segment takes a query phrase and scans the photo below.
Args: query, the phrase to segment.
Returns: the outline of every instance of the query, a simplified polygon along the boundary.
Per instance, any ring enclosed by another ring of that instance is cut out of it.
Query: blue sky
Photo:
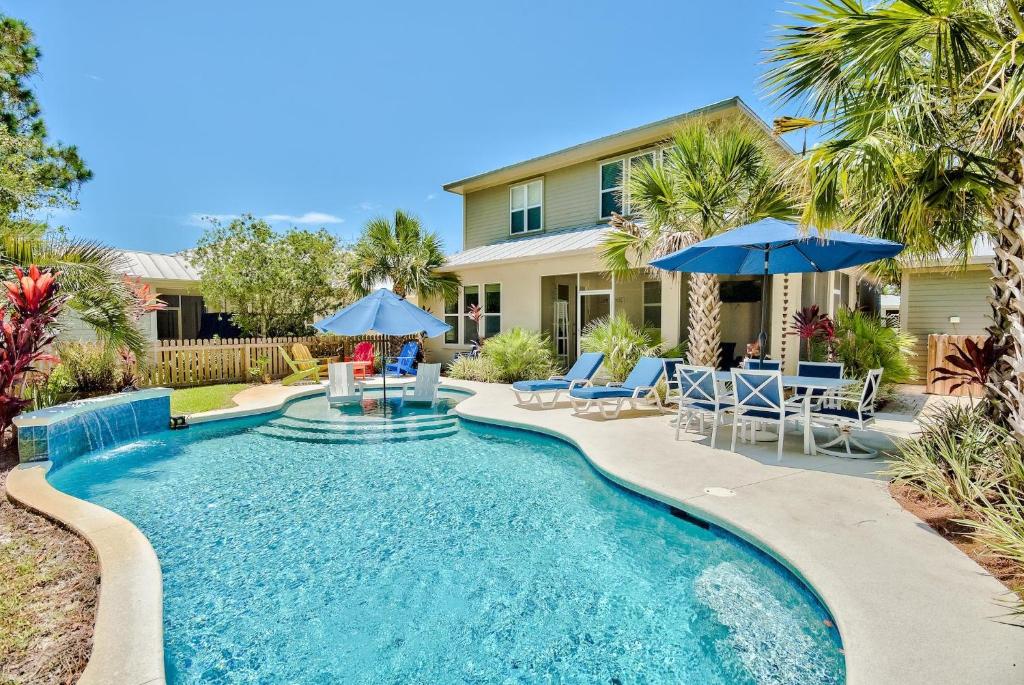
[[[763,53],[787,3],[773,0],[622,2],[431,3],[399,1],[385,3],[293,2],[175,2],[28,0],[0,0],[0,11],[28,21],[44,54],[36,87],[53,137],[76,144],[96,176],[81,191],[78,211],[53,217],[76,234],[126,248],[171,252],[192,246],[202,231],[199,215],[253,214],[272,218],[276,225],[323,226],[350,241],[369,217],[401,207],[418,215],[456,251],[461,242],[461,198],[440,190],[443,183],[738,95],[769,121],[775,113],[758,89]]]

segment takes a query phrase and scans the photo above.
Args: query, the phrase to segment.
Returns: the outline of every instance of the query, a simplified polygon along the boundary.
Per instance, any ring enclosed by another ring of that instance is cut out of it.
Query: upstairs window
[[[622,204],[624,177],[623,172],[624,164],[623,160],[617,160],[600,165],[600,171],[601,188],[600,192],[601,218],[610,218],[613,212],[623,214],[623,208]]]
[[[543,180],[538,180],[528,183],[510,187],[510,235],[516,235],[539,230],[543,227]]]
[[[629,201],[627,189],[629,174],[638,169],[644,164],[655,165],[658,161],[659,155],[657,151],[645,152],[605,162],[600,165],[600,205],[601,219],[610,219],[612,212],[627,215],[632,212]]]

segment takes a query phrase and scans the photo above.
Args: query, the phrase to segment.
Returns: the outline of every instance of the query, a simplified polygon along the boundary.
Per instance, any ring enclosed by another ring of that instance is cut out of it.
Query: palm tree
[[[7,273],[11,267],[35,264],[43,268],[51,268],[61,273],[59,281],[61,291],[70,296],[68,305],[82,321],[94,329],[102,341],[114,348],[126,348],[140,358],[146,348],[147,340],[136,324],[132,314],[135,301],[131,290],[122,278],[121,256],[118,252],[92,241],[74,239],[48,239],[43,225],[15,220],[0,222],[0,269]]]
[[[738,120],[713,121],[697,119],[680,127],[664,152],[661,164],[640,163],[627,174],[626,189],[633,214],[630,218],[613,213],[612,230],[603,243],[602,258],[612,272],[624,275],[637,266],[733,228],[765,218],[793,219],[799,214],[790,191],[780,180],[782,153],[764,132]],[[694,365],[717,366],[720,358],[721,324],[721,304],[718,279],[715,275],[694,273],[689,276],[688,358]]]
[[[966,258],[978,238],[991,240],[995,254],[992,284],[993,336],[1008,351],[991,376],[987,394],[995,415],[1007,421],[1019,440],[1024,441],[1024,117],[1024,23],[1021,0],[889,0],[866,9],[859,0],[818,0],[818,4],[801,7],[770,52],[766,85],[779,102],[796,104],[810,116],[786,122],[789,129],[822,124],[827,137],[795,168],[810,197],[802,220],[823,228],[842,227],[904,242],[910,258],[944,252]]]
[[[442,243],[436,233],[425,231],[418,219],[400,210],[395,210],[393,222],[386,217],[374,218],[367,223],[361,236],[350,252],[347,277],[350,287],[360,295],[367,295],[382,283],[391,281],[393,293],[403,298],[413,292],[421,298],[440,297],[449,302],[457,298],[460,281],[457,275],[438,271],[445,261]]]

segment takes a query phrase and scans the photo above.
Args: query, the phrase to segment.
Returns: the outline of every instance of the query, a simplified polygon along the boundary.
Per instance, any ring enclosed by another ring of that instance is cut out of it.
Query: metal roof
[[[600,224],[534,236],[518,238],[494,244],[471,248],[449,256],[443,269],[448,270],[456,267],[514,260],[530,260],[560,254],[583,252],[597,248],[610,228],[607,224]]]
[[[643,146],[668,137],[685,120],[694,117],[737,110],[764,129],[781,148],[791,154],[796,153],[785,140],[773,134],[771,126],[764,121],[737,96],[701,107],[687,112],[571,146],[563,149],[448,183],[442,187],[446,191],[461,194],[526,177],[543,174],[554,169],[620,152],[630,147]]]
[[[130,276],[137,277],[147,280],[163,280],[196,281],[200,280],[200,274],[196,267],[183,254],[165,254],[148,252],[121,250],[123,272]]]

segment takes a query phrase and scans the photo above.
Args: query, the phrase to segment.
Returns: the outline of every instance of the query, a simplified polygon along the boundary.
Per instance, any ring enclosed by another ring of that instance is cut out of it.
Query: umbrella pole
[[[387,400],[386,378],[387,372],[387,356],[386,352],[390,351],[390,336],[385,336],[385,355],[382,355],[383,359],[382,368],[382,392],[383,398],[382,403],[383,417],[386,418],[388,405]]]
[[[765,329],[765,322],[767,317],[768,293],[768,279],[770,247],[765,249],[764,264],[764,271],[762,279],[761,310],[760,332],[758,337],[760,362],[763,362],[766,354],[767,340],[767,335]]]

